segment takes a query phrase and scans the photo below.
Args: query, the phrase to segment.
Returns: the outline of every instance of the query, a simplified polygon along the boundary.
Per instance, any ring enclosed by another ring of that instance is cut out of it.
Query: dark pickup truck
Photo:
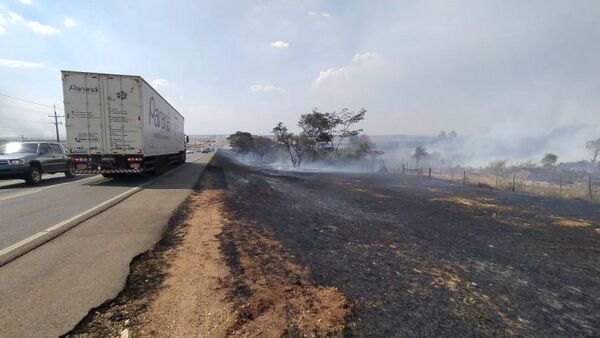
[[[0,179],[23,179],[30,184],[37,184],[41,182],[43,173],[53,174],[58,172],[62,172],[68,177],[73,177],[75,174],[75,167],[66,154],[61,144],[57,143],[39,142],[10,142],[0,146]]]

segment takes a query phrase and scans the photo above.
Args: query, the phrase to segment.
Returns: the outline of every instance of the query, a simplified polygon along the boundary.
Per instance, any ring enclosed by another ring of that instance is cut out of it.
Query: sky
[[[323,111],[367,108],[368,114],[362,126],[367,134],[435,135],[441,130],[454,130],[473,141],[474,151],[493,154],[499,147],[509,153],[535,139],[541,145],[523,156],[552,151],[567,159],[585,156],[585,140],[600,136],[600,1],[518,1],[514,0],[482,1],[250,1],[80,1],[0,0],[0,93],[57,107],[62,114],[61,69],[96,72],[141,75],[185,116],[188,134],[226,134],[241,130],[266,135],[279,120],[294,128],[299,115],[317,107]],[[0,136],[28,135],[53,136],[53,126],[47,123],[52,109],[0,96]]]

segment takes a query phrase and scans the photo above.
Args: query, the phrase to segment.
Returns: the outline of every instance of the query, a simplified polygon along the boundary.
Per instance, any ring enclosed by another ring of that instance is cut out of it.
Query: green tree
[[[253,143],[253,137],[251,133],[238,131],[234,134],[231,134],[227,139],[234,152],[241,153],[243,160],[246,154],[253,150],[254,141]]]
[[[276,143],[271,139],[267,137],[263,136],[254,136],[253,139],[253,150],[260,158],[262,162],[264,160],[264,156],[274,151],[276,147]]]
[[[375,146],[373,142],[371,140],[369,136],[365,135],[360,135],[362,136],[358,137],[357,148],[356,152],[358,158],[362,158],[369,155],[375,150]]]
[[[331,143],[333,139],[333,129],[336,124],[336,119],[332,118],[332,115],[328,113],[323,113],[314,108],[311,113],[301,115],[298,125],[302,130],[303,136],[298,139],[306,148],[312,152],[313,159],[317,157],[319,153],[325,151]]]
[[[415,158],[417,168],[419,168],[419,164],[421,160],[429,155],[425,147],[421,146],[417,146],[412,156]]]
[[[541,162],[543,166],[549,167],[555,165],[558,160],[558,156],[552,153],[548,153],[542,158]]]

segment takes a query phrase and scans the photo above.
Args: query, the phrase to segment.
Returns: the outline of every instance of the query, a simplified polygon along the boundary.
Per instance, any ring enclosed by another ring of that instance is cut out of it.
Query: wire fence
[[[495,173],[487,171],[475,171],[464,168],[410,168],[403,166],[402,167],[391,171],[405,175],[415,175],[444,180],[467,186],[476,186],[483,188],[516,192],[526,192],[540,195],[558,197],[586,199],[593,201],[600,201],[600,176],[596,176],[586,173],[553,173],[553,175],[545,175],[544,180],[526,171]]]

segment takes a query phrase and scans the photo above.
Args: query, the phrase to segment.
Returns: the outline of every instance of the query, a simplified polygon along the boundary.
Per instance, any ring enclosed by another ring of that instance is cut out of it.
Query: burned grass
[[[116,299],[93,311],[72,333],[95,336],[113,336],[126,326],[141,336],[195,335],[208,336],[374,336],[378,337],[449,336],[465,337],[478,336],[599,336],[600,299],[600,213],[596,205],[583,201],[546,198],[458,186],[444,181],[385,174],[350,174],[286,172],[243,166],[217,153],[203,175],[200,187],[175,215],[163,241],[152,251],[135,260],[126,288]]]
[[[273,269],[271,259],[283,260],[307,270],[312,285],[336,288],[342,293],[351,308],[344,327],[344,335],[373,336],[563,336],[599,335],[598,314],[600,307],[600,237],[598,233],[600,217],[597,207],[584,201],[572,201],[507,193],[460,186],[423,178],[386,175],[367,175],[279,172],[243,167],[221,157],[214,162],[223,169],[232,194],[224,203],[229,219],[244,221],[225,232],[224,243],[244,242],[249,257],[261,257],[264,275],[291,275],[288,269]],[[557,220],[574,220],[587,226],[562,226]],[[279,243],[277,247],[250,244],[265,242],[255,236]],[[281,257],[270,253],[286,253]]]
[[[274,197],[271,191],[257,189],[253,195],[240,194],[239,186],[246,186],[256,179],[251,172],[240,173],[241,168],[225,167],[228,187],[233,188],[225,198],[225,208],[227,221],[219,238],[231,275],[223,281],[223,286],[230,290],[230,301],[236,306],[236,323],[229,328],[230,335],[275,337],[286,336],[333,336],[342,334],[344,327],[344,319],[350,312],[345,298],[337,288],[325,285],[315,285],[311,282],[309,269],[297,262],[292,254],[268,228],[243,213],[252,203],[259,202]],[[215,166],[220,164],[217,159]]]

